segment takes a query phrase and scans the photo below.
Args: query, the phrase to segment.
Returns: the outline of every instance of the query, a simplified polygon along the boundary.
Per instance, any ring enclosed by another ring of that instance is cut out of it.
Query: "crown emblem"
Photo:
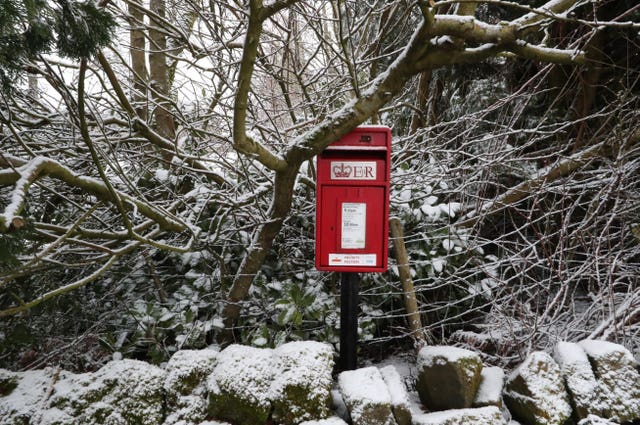
[[[349,178],[351,175],[352,171],[352,167],[343,163],[340,163],[340,165],[334,165],[332,170],[335,178]]]

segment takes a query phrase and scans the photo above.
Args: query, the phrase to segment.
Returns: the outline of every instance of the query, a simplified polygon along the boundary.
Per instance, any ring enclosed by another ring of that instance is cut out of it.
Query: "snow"
[[[253,403],[262,406],[269,406],[271,398],[270,383],[273,378],[272,350],[234,344],[229,346],[219,354],[217,364],[207,382],[207,389],[216,394],[227,392],[246,395]]]
[[[374,412],[379,419],[384,421],[384,425],[390,425],[395,424],[391,410],[391,397],[378,367],[372,366],[355,370],[342,372],[338,378],[338,384],[344,400],[349,410],[352,421],[356,424],[363,424],[366,417]]]
[[[306,421],[299,424],[301,425],[347,425],[345,421],[338,417],[334,416],[326,419],[318,420]]]
[[[587,356],[585,352],[578,344],[566,342],[559,342],[556,346],[554,352],[554,358],[560,366],[568,387],[572,394],[577,404],[588,406],[594,402],[598,388],[598,385]]]
[[[421,349],[418,355],[418,369],[420,370],[426,367],[430,367],[434,365],[443,365],[449,363],[453,363],[457,362],[461,359],[470,358],[479,359],[479,355],[469,350],[456,347],[444,346],[428,346]]]
[[[29,417],[35,413],[40,407],[47,393],[49,386],[53,382],[54,370],[48,368],[43,370],[26,371],[18,374],[3,370],[0,370],[0,374],[5,375],[14,376],[19,379],[17,387],[7,396],[1,398],[0,409],[0,418],[8,418],[24,416]]]
[[[466,425],[470,424],[477,425],[498,425],[506,423],[499,409],[494,406],[487,406],[489,407],[462,409],[455,409],[436,412],[413,415],[413,425]]]
[[[600,359],[615,355],[621,356],[621,360],[627,361],[631,363],[635,362],[633,355],[621,346],[617,344],[606,341],[598,340],[584,340],[579,342],[579,344],[588,355],[597,359]]]
[[[600,416],[590,414],[585,418],[579,421],[577,425],[616,425],[618,424],[614,422],[604,418],[598,417]]]
[[[157,180],[161,182],[167,182],[169,179],[169,170],[165,169],[156,169],[154,174],[156,179]]]
[[[387,404],[391,404],[391,397],[380,371],[377,367],[372,366],[355,370],[342,372],[339,376],[339,385],[343,396],[348,405],[350,401],[368,400],[372,403]]]
[[[493,404],[497,401],[501,400],[504,383],[505,374],[503,369],[499,367],[484,367],[481,372],[481,382],[475,398],[474,405],[484,405]]]
[[[395,366],[389,365],[379,369],[387,388],[390,398],[391,404],[394,406],[405,406],[409,410],[410,402],[406,388],[398,371]]]

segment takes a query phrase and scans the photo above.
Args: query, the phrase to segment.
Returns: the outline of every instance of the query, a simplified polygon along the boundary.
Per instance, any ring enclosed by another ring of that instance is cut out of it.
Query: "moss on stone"
[[[6,370],[0,368],[0,398],[10,394],[18,385],[19,380],[16,374]]]
[[[546,352],[533,352],[522,365],[511,374],[506,383],[504,394],[504,400],[508,408],[516,419],[528,425],[562,425],[571,417],[572,411],[559,367],[553,359]]]
[[[467,350],[455,349],[454,355],[448,356],[443,347],[424,347],[419,355],[418,379],[416,385],[421,402],[432,410],[442,410],[466,408],[471,407],[476,395],[481,380],[482,362],[477,354]]]
[[[229,421],[236,425],[261,425],[266,423],[271,413],[271,405],[262,403],[253,403],[249,398],[244,395],[240,397],[223,391],[219,393],[211,393],[209,396],[209,414],[212,418]]]

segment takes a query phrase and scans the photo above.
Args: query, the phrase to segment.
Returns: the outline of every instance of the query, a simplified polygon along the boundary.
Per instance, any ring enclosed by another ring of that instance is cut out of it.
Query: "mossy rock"
[[[453,409],[445,411],[415,415],[413,421],[413,425],[506,425],[507,423],[499,408],[495,406],[486,406],[488,407],[477,408]]]
[[[42,408],[46,401],[48,389],[55,378],[55,370],[48,368],[47,369],[22,372],[16,372],[2,371],[7,393],[0,398],[0,425],[18,425],[39,423],[34,418]]]
[[[600,388],[600,396],[602,400],[602,412],[601,416],[619,422],[631,422],[635,420],[640,420],[640,374],[637,369],[637,363],[630,351],[623,346],[605,341],[591,340],[585,340],[578,343],[584,350],[592,366],[594,374]]]
[[[111,361],[95,373],[67,376],[56,384],[50,400],[50,406],[60,410],[72,417],[75,425],[115,424],[138,425],[156,425],[163,422],[165,395],[163,386],[166,374],[162,369],[137,360]]]
[[[217,363],[206,384],[209,395],[209,404],[208,409],[209,415],[213,418],[232,422],[237,425],[259,425],[265,423],[271,413],[272,405],[271,383],[274,377],[273,360],[273,350],[236,345],[231,345],[217,355]]]
[[[166,395],[166,402],[167,418],[163,425],[169,425],[183,421],[198,423],[206,419],[208,407],[206,384],[207,379],[214,369],[218,354],[218,350],[204,349],[202,350],[182,350],[175,353],[165,367],[166,377],[164,384],[164,388]]]
[[[376,367],[368,367],[350,371],[343,372],[339,375],[338,383],[342,397],[349,411],[353,425],[397,425],[393,414],[390,395],[381,373]]]
[[[0,369],[0,398],[9,395],[18,385],[19,379],[17,374],[13,372],[4,369]]]
[[[428,346],[421,349],[418,355],[418,377],[416,386],[420,399],[425,406],[432,411],[467,408],[471,407],[476,395],[481,379],[482,364],[479,355],[471,351],[453,347],[437,346]]]
[[[599,385],[587,355],[579,344],[567,342],[559,342],[556,346],[554,352],[554,357],[560,368],[570,399],[575,419],[579,421],[586,418],[591,415],[601,416],[605,408],[602,402]]]
[[[333,384],[332,373],[334,362],[334,351],[332,347],[324,343],[304,341],[306,342],[291,342],[274,349],[274,363],[275,375],[270,390],[272,395],[273,413],[273,419],[278,423],[293,425],[307,420],[328,418],[331,414],[331,389]]]
[[[306,421],[299,424],[300,425],[347,425],[347,423],[342,419],[336,416],[335,416],[324,419],[307,421]]]
[[[175,353],[171,358],[165,367],[167,374],[164,385],[165,389],[168,394],[190,395],[198,386],[203,384],[214,369],[219,351],[208,349],[202,350],[182,350]]]
[[[572,411],[559,367],[550,355],[544,352],[533,352],[507,379],[503,396],[505,402],[513,417],[527,425],[562,425],[570,418]]]
[[[261,402],[247,394],[230,393],[222,391],[220,392],[212,392],[209,396],[209,405],[208,412],[210,416],[217,419],[231,422],[237,425],[259,425],[266,424],[271,412],[271,404]]]
[[[584,418],[578,422],[578,425],[620,425],[616,422],[612,421],[608,419],[603,418],[596,415],[591,414]]]

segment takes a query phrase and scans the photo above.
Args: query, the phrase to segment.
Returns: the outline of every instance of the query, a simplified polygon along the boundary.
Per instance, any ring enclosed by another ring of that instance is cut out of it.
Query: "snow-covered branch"
[[[103,182],[88,176],[78,174],[68,167],[54,160],[42,156],[33,159],[23,166],[12,170],[3,169],[1,173],[3,185],[14,184],[10,203],[4,209],[0,217],[0,232],[4,233],[12,229],[12,224],[18,218],[28,194],[29,187],[35,182],[47,176],[61,180],[69,185],[83,190],[107,202],[114,202],[110,192]],[[153,220],[163,229],[173,231],[183,231],[187,228],[181,223],[160,210],[147,203],[120,192],[118,196],[123,200],[123,204],[130,207],[134,206],[139,213]]]

